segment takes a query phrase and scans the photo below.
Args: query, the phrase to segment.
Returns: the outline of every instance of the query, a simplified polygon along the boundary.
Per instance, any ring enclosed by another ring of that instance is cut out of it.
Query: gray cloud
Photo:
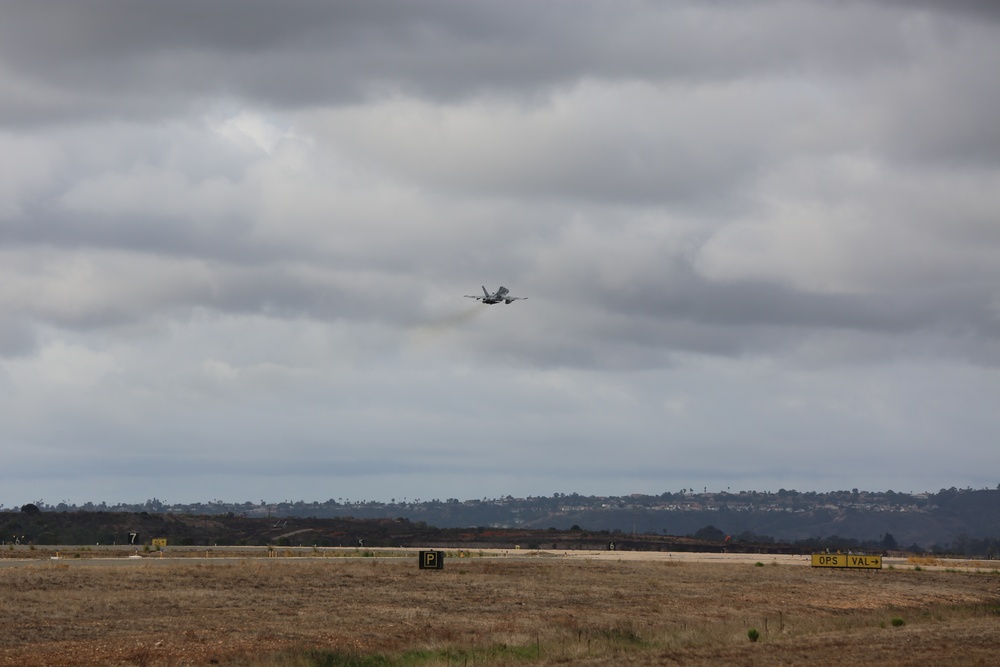
[[[313,2],[93,2],[5,3],[0,40],[0,438],[11,459],[0,500],[9,506],[37,499],[106,500],[290,497],[478,497],[504,494],[657,492],[715,484],[733,488],[926,488],[995,485],[1000,312],[997,90],[990,77],[1000,59],[997,14],[990,3],[808,2],[615,3]],[[531,298],[511,305],[484,306],[463,297],[484,285]]]
[[[640,1],[612,4],[601,2],[506,3],[502,6],[445,0],[417,5],[395,2],[295,2],[279,7],[267,2],[181,2],[141,5],[110,0],[103,2],[47,4],[13,3],[0,34],[0,52],[8,66],[7,86],[20,93],[8,108],[8,119],[57,118],[101,113],[112,105],[117,111],[147,116],[182,111],[193,96],[242,98],[275,107],[355,103],[396,90],[410,96],[455,100],[492,92],[527,100],[585,80],[675,82],[699,86],[705,82],[831,73],[848,76],[870,69],[872,63],[905,65],[913,55],[909,13],[866,3],[827,4],[795,2],[652,4]]]

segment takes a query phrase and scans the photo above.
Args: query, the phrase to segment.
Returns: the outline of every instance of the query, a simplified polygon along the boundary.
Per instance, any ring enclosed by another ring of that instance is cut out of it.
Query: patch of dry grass
[[[448,558],[444,571],[420,571],[413,559],[302,558],[188,562],[153,559],[109,564],[53,561],[0,569],[0,637],[0,665],[248,665],[254,667],[296,667],[308,665],[598,665],[713,664],[717,662],[827,665],[874,664],[869,655],[896,655],[885,664],[970,663],[981,656],[991,664],[1000,643],[1000,577],[982,574],[909,571],[843,572],[797,566],[755,567],[751,564],[683,563],[601,560]],[[918,645],[936,659],[906,661],[904,650]],[[746,633],[751,626],[760,632],[760,641],[751,644]],[[891,627],[894,616],[906,619],[905,627]]]
[[[928,567],[941,565],[941,562],[936,557],[922,556],[910,556],[906,559],[908,564],[920,566],[928,566]]]

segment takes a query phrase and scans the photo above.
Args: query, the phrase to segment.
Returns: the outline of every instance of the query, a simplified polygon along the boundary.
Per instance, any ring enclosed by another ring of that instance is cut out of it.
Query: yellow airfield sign
[[[811,566],[816,567],[839,568],[868,569],[882,569],[882,556],[846,554],[812,554]]]

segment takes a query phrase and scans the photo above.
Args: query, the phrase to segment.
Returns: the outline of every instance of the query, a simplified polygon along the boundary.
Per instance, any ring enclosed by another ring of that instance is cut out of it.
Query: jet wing
[[[495,295],[497,301],[503,300],[507,304],[517,300],[523,300],[528,297],[518,297],[510,296],[508,288],[501,285]]]

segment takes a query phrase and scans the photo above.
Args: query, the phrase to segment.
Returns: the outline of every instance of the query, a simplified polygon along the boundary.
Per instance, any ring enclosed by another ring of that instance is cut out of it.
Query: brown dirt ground
[[[307,648],[362,653],[496,646],[538,646],[537,656],[522,662],[537,665],[802,665],[994,665],[1000,654],[1000,576],[990,571],[833,571],[767,561],[763,568],[745,560],[701,562],[694,558],[644,560],[604,555],[447,560],[444,571],[420,571],[416,559],[275,558],[197,560],[186,559],[38,560],[0,569],[0,665],[63,667],[73,665],[272,665],[274,653]],[[761,640],[751,644],[745,635],[750,627],[760,630]],[[906,619],[903,627],[892,627],[894,617]]]

